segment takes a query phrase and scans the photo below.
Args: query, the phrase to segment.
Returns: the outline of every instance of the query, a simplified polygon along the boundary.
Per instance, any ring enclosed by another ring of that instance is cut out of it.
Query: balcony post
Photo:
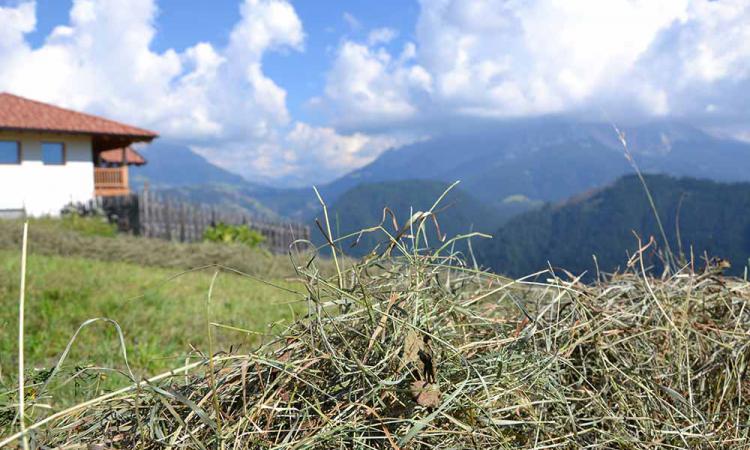
[[[127,164],[123,164],[121,168],[121,178],[122,188],[126,193],[130,193],[129,184],[129,169]]]

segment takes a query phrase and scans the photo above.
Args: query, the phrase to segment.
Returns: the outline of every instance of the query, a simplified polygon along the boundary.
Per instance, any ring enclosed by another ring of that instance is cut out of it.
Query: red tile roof
[[[3,92],[0,96],[0,129],[67,133],[127,137],[134,141],[150,141],[158,136],[155,132],[131,126],[100,117],[70,110]]]
[[[122,164],[122,147],[117,149],[113,149],[102,151],[99,155],[100,160],[111,164]],[[146,164],[145,158],[131,147],[125,148],[127,165],[134,165],[138,166]]]

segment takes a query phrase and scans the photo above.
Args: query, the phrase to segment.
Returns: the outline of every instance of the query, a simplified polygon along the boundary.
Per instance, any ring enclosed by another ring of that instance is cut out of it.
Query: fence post
[[[167,198],[165,201],[163,209],[164,216],[165,230],[165,236],[167,240],[172,240],[171,219],[171,213],[170,200]]]
[[[139,203],[139,210],[140,214],[139,221],[139,231],[142,235],[146,237],[150,237],[148,230],[149,219],[148,214],[148,190],[145,188],[141,194],[142,199]]]
[[[127,196],[97,199],[95,203],[102,204],[106,211],[114,211],[118,212],[120,229],[127,228],[132,234],[144,237],[187,242],[201,241],[206,229],[221,222],[231,225],[243,225],[258,232],[265,237],[265,242],[269,249],[275,252],[286,252],[291,244],[298,239],[309,239],[311,229],[306,225],[290,222],[272,222],[255,218],[247,214],[231,210],[219,209],[215,205],[195,204],[160,196],[148,190]]]

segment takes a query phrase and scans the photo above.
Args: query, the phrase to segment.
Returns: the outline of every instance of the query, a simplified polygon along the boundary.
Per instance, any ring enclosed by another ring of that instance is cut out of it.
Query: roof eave
[[[112,137],[131,139],[134,142],[150,142],[159,137],[158,134],[144,130],[147,134],[108,133],[102,132],[71,130],[36,128],[14,127],[4,127],[0,126],[0,131],[9,131],[25,133],[42,133],[91,136]]]

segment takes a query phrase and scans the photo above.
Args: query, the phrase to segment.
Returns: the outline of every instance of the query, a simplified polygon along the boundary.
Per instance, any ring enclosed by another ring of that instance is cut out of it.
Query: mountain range
[[[557,118],[505,122],[486,128],[455,132],[384,153],[374,162],[343,177],[323,188],[334,196],[360,183],[404,179],[433,179],[448,182],[461,180],[463,188],[484,202],[494,205],[512,196],[522,196],[534,201],[556,201],[605,184],[634,171],[611,124],[579,122]],[[652,122],[623,128],[630,151],[642,171],[725,181],[750,180],[750,144],[716,138],[688,125],[674,122]]]
[[[634,161],[643,173],[707,179],[724,182],[750,181],[750,144],[716,137],[684,123],[663,121],[624,125],[621,129],[627,144],[626,150],[612,124],[584,122],[562,117],[541,118],[506,121],[448,130],[435,137],[383,153],[371,163],[317,188],[337,219],[336,228],[343,234],[380,223],[384,206],[390,207],[403,222],[410,207],[425,208],[452,182],[460,180],[452,207],[443,215],[447,232],[466,232],[468,224],[481,231],[493,231],[518,214],[559,202],[582,193],[595,191],[634,171]],[[286,218],[312,224],[322,209],[312,189],[284,189],[260,185],[214,165],[186,148],[157,141],[143,151],[150,164],[133,171],[133,179],[166,195],[196,202],[217,204],[246,211],[270,219]],[[452,210],[461,220],[453,222],[449,218]],[[523,216],[527,219],[542,220],[542,216]],[[360,242],[361,250],[373,242]]]

